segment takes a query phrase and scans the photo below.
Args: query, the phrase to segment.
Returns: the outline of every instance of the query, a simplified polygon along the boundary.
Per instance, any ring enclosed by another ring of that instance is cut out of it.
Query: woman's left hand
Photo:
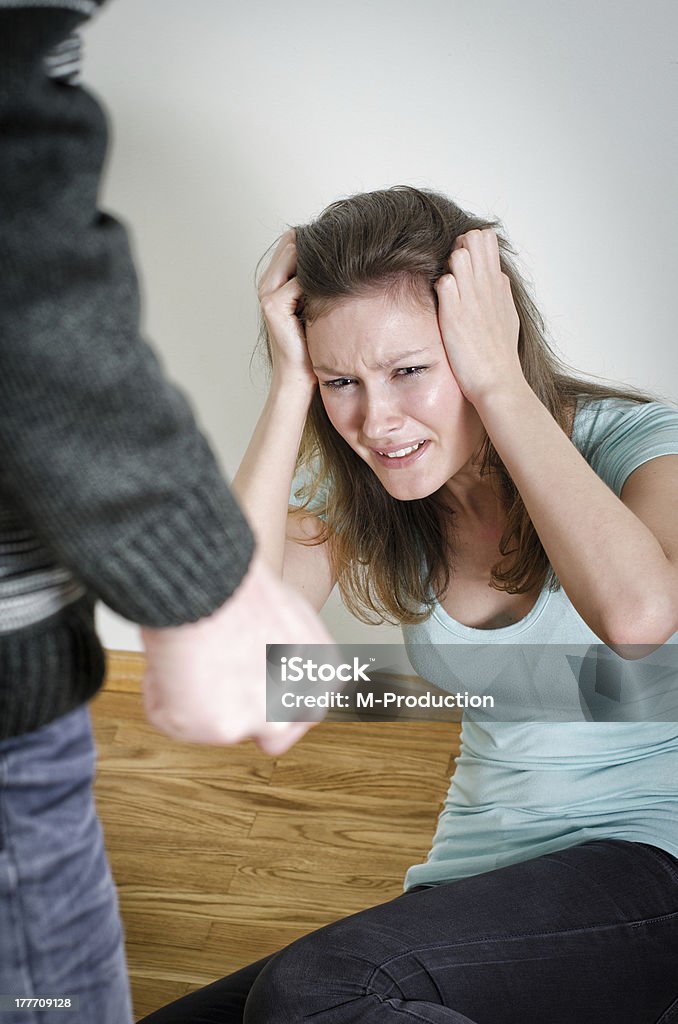
[[[494,392],[510,389],[525,382],[517,351],[520,322],[512,296],[509,278],[501,270],[497,237],[492,228],[474,230],[458,237],[449,259],[450,273],[443,275],[435,284],[439,304],[438,317],[442,338],[453,373],[464,395],[472,404],[477,405]]]

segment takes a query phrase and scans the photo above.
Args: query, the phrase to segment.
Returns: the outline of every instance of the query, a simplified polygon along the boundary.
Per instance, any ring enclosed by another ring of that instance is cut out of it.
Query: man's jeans
[[[79,1010],[0,1009],[0,1024],[129,1024],[132,1016],[117,899],[104,849],[101,828],[95,812],[92,789],[95,760],[88,709],[84,706],[32,733],[0,742],[0,996],[17,998],[42,997],[79,999]]]

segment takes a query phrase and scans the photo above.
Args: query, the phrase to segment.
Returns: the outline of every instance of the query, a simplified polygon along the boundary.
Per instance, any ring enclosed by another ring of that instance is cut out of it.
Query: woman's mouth
[[[398,448],[393,448],[386,450],[378,450],[372,449],[372,452],[379,464],[386,466],[390,469],[404,468],[420,458],[428,446],[428,439],[424,439]]]

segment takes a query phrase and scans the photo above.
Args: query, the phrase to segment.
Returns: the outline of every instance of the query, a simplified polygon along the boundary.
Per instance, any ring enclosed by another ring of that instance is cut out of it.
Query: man
[[[101,5],[93,0],[0,0],[0,999],[0,1022],[52,1022],[52,1010],[36,1012],[20,1000],[41,996],[80,1001],[54,1019],[125,1024],[131,1014],[115,895],[91,798],[94,757],[86,703],[101,685],[105,663],[92,621],[96,597],[141,627],[148,658],[145,703],[150,720],[172,736],[200,742],[231,743],[252,736],[267,753],[281,753],[310,726],[265,723],[263,650],[266,642],[325,643],[331,640],[311,609],[261,562],[250,531],[184,398],[166,379],[153,352],[139,337],[137,286],[124,229],[95,206],[106,145],[106,124],[98,104],[79,85],[76,28]]]

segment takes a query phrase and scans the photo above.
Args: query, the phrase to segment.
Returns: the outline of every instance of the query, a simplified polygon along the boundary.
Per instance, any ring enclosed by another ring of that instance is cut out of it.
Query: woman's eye
[[[321,386],[331,389],[338,390],[342,390],[357,382],[354,378],[343,377],[328,381],[321,382]],[[404,377],[409,377],[418,376],[429,368],[426,366],[413,366],[399,369],[395,371],[395,376]]]
[[[398,376],[409,377],[418,375],[424,372],[428,368],[425,366],[417,366],[413,367],[409,367],[400,369],[396,371]]]
[[[322,382],[321,383],[322,386],[327,388],[339,390],[355,382],[352,378],[338,378],[338,379]]]

